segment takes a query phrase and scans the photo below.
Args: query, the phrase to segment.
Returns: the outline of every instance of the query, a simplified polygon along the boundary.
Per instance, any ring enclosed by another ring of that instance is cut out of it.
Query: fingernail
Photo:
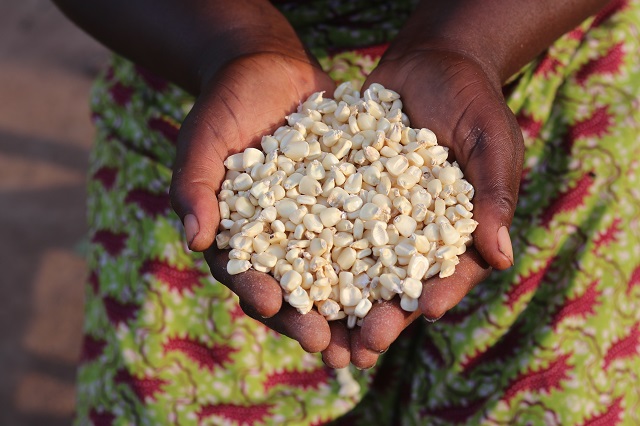
[[[514,265],[513,250],[511,241],[508,229],[506,226],[502,226],[498,231],[497,235],[498,243],[498,247],[501,252],[508,258],[512,266]]]
[[[373,365],[372,365],[368,367],[360,367],[356,366],[356,369],[360,371],[364,371],[372,369],[375,365],[374,363]]]
[[[189,246],[190,248],[192,244],[199,231],[199,226],[197,218],[192,214],[187,214],[184,218],[184,225],[186,237]]]

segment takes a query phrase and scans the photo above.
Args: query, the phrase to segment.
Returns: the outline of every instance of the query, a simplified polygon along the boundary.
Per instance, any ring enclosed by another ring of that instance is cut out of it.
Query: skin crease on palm
[[[227,253],[211,248],[220,218],[215,196],[224,177],[223,160],[229,155],[259,144],[262,135],[272,133],[301,100],[317,90],[333,94],[334,84],[305,49],[287,20],[266,0],[226,1],[128,0],[54,0],[57,5],[82,28],[109,48],[198,96],[180,132],[171,190],[172,206],[184,224],[189,246],[193,251],[204,251],[214,277],[238,294],[243,309],[251,317],[296,340],[309,352],[321,352],[326,365],[342,368],[351,362],[360,369],[370,367],[406,326],[422,314],[431,319],[439,318],[489,275],[491,268],[505,269],[514,261],[504,234],[513,217],[522,162],[522,135],[500,92],[501,83],[549,46],[554,40],[603,7],[608,0],[576,0],[572,2],[511,0],[422,0],[366,82],[364,87],[375,81],[400,93],[413,127],[431,127],[476,188],[474,218],[480,223],[474,235],[475,248],[464,253],[453,277],[426,280],[420,300],[420,311],[411,314],[400,310],[397,300],[375,304],[360,328],[348,330],[343,322],[328,323],[317,311],[303,316],[283,302],[280,287],[272,277],[253,271],[230,277],[226,272]]]

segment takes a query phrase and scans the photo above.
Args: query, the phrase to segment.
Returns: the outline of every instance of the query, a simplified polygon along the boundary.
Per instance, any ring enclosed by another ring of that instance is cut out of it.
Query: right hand
[[[417,49],[401,56],[390,51],[368,78],[365,87],[374,82],[396,91],[401,95],[404,110],[410,118],[413,128],[428,127],[438,135],[440,144],[449,148],[450,160],[456,160],[475,189],[473,216],[479,223],[473,235],[474,245],[462,255],[453,275],[446,278],[432,277],[424,282],[419,311],[411,313],[401,310],[398,298],[374,304],[362,325],[363,345],[368,351],[352,351],[351,358],[356,365],[365,366],[376,362],[372,354],[386,350],[405,328],[421,314],[431,320],[438,319],[457,304],[476,285],[487,278],[492,269],[503,270],[513,265],[513,252],[507,230],[512,221],[517,201],[524,149],[521,131],[513,114],[506,104],[498,80],[474,58],[450,50],[438,49]]]
[[[243,151],[248,147],[260,147],[261,136],[273,133],[284,121],[284,117],[291,112],[312,93],[322,91],[332,94],[335,87],[331,79],[311,57],[292,51],[286,53],[268,52],[241,56],[230,61],[207,81],[180,130],[171,191],[172,206],[183,222],[189,247],[195,251],[203,251],[214,277],[239,296],[240,303],[245,313],[271,328],[296,340],[308,352],[324,351],[330,343],[331,333],[329,325],[322,315],[315,311],[302,315],[283,301],[282,288],[272,276],[252,270],[232,276],[227,273],[228,251],[216,249],[214,242],[220,220],[217,198],[225,173],[223,162],[229,155]]]

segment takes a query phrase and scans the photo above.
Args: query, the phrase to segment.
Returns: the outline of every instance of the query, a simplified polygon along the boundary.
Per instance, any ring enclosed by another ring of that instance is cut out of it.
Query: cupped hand
[[[319,313],[313,311],[304,316],[283,302],[282,289],[271,275],[251,270],[237,275],[227,274],[228,251],[216,249],[214,242],[220,220],[217,196],[225,175],[224,161],[229,155],[243,151],[248,147],[259,147],[263,135],[271,134],[280,126],[285,124],[284,118],[311,94],[318,91],[333,93],[334,83],[313,60],[306,56],[287,53],[268,52],[241,56],[234,59],[216,73],[203,85],[202,90],[180,130],[171,191],[172,206],[183,222],[189,247],[195,251],[203,251],[214,277],[238,295],[243,309],[247,314],[271,328],[298,341],[305,350],[312,352],[324,350],[329,344],[331,336],[329,324]]]
[[[516,205],[524,151],[521,131],[501,92],[500,82],[475,60],[460,53],[442,50],[422,50],[383,59],[364,84],[363,89],[375,82],[400,93],[403,104],[403,111],[409,116],[413,128],[429,128],[438,136],[439,144],[449,147],[449,161],[457,161],[466,177],[475,187],[473,218],[479,223],[474,235],[474,246],[461,256],[455,274],[442,280],[437,276],[425,281],[419,301],[419,311],[408,313],[400,308],[398,298],[374,304],[357,334],[351,335],[351,362],[363,368],[375,365],[378,353],[385,351],[406,327],[421,315],[432,320],[439,318],[458,303],[476,285],[487,278],[492,268],[503,270],[513,265],[513,253],[508,231]],[[329,355],[325,360],[329,365],[338,362]]]

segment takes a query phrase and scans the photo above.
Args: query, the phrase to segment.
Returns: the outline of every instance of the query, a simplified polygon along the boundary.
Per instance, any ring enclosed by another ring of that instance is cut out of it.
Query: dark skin
[[[400,94],[413,127],[428,127],[435,132],[476,188],[474,218],[480,223],[474,235],[474,247],[462,256],[453,276],[442,279],[435,277],[425,281],[418,312],[402,312],[397,299],[375,304],[360,329],[348,330],[343,322],[328,322],[315,311],[303,316],[282,301],[282,290],[270,275],[252,271],[230,277],[226,272],[227,256],[213,245],[219,219],[216,196],[224,176],[223,160],[229,155],[259,144],[262,135],[272,133],[295,107],[311,93],[324,90],[331,94],[335,85],[304,47],[285,18],[268,1],[256,0],[235,2],[198,0],[189,2],[169,0],[127,2],[123,0],[85,2],[78,0],[55,0],[56,4],[75,22],[108,47],[190,91],[197,97],[194,107],[181,128],[171,190],[172,205],[184,224],[190,249],[204,252],[214,276],[239,296],[244,312],[275,330],[298,341],[308,352],[322,352],[324,362],[331,367],[343,367],[351,363],[360,368],[370,368],[406,326],[422,315],[432,320],[441,317],[494,269],[504,270],[514,264],[508,230],[514,215],[523,156],[522,134],[502,95],[501,86],[515,72],[546,49],[554,40],[609,3],[602,0],[547,1],[461,0],[423,0],[363,86],[378,82]]]

